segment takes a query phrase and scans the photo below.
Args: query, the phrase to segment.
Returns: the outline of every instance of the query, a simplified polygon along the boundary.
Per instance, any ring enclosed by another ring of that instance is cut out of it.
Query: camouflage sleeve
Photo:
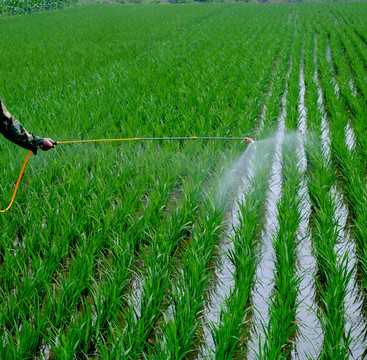
[[[35,154],[37,154],[37,150],[42,146],[44,139],[40,137],[36,136],[29,132],[21,125],[19,121],[14,118],[8,111],[5,106],[3,102],[0,97],[0,133],[5,137],[16,144],[26,149],[31,150]]]

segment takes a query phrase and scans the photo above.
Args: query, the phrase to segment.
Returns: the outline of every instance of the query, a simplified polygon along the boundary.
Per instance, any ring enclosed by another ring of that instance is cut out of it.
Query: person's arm
[[[14,118],[8,111],[5,106],[3,102],[0,97],[0,133],[5,137],[16,144],[26,149],[31,150],[35,155],[40,147],[43,150],[48,150],[54,147],[53,141],[48,138],[45,139],[41,137],[36,136],[29,132],[21,125],[19,121]]]

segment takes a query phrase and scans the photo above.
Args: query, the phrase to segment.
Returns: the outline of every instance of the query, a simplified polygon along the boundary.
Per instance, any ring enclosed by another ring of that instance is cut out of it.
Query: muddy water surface
[[[314,277],[316,270],[316,261],[312,253],[312,248],[309,224],[311,209],[311,202],[309,196],[305,175],[307,168],[307,161],[304,143],[307,135],[307,110],[305,106],[305,91],[304,64],[302,59],[300,67],[299,82],[300,93],[299,96],[298,113],[299,113],[297,142],[298,146],[297,150],[299,161],[299,171],[303,175],[298,196],[301,198],[299,210],[301,219],[297,235],[297,240],[301,243],[298,247],[298,263],[296,276],[301,279],[298,298],[297,299],[298,305],[297,320],[299,327],[296,346],[292,354],[292,358],[297,359],[306,359],[307,355],[315,359],[320,351],[322,335],[322,331],[316,315],[315,307],[313,306],[315,293],[314,284]]]

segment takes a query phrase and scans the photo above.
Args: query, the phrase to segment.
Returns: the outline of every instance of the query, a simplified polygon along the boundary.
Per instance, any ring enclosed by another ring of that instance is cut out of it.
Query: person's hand
[[[51,148],[55,148],[54,142],[53,140],[49,138],[45,138],[44,141],[43,145],[42,146],[42,150],[47,151],[51,149]]]

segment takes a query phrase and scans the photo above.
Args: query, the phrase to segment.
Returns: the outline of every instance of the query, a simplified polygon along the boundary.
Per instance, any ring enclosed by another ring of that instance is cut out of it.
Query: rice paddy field
[[[0,359],[367,359],[367,2],[324,3],[142,5],[92,4],[28,15],[0,17],[0,94],[11,113],[32,132],[59,141],[85,139],[191,136],[253,137],[255,144],[238,141],[157,141],[60,145],[54,150],[31,157],[13,207],[0,217]],[[27,152],[2,138],[0,142],[0,209],[7,207],[18,175]]]

